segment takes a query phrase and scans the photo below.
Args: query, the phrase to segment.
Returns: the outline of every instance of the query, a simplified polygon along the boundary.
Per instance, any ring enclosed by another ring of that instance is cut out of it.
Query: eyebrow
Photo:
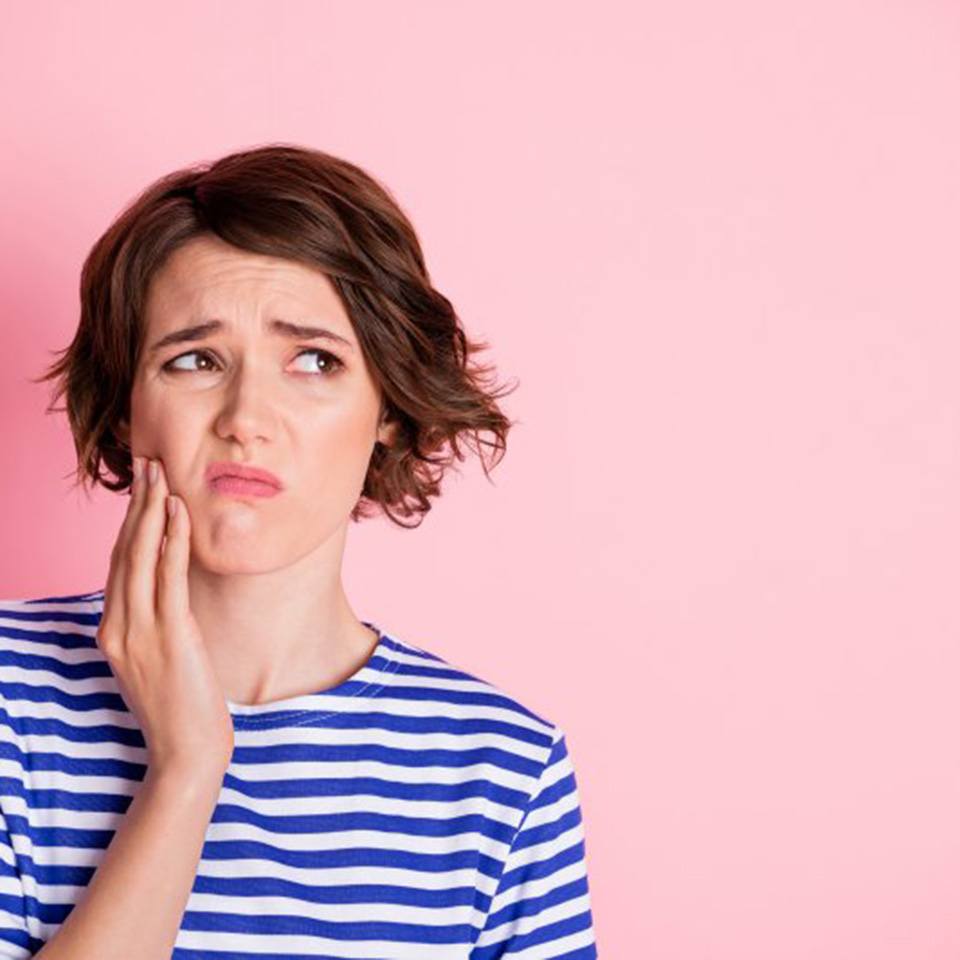
[[[331,340],[353,350],[353,342],[326,328],[314,326],[296,324],[285,320],[271,319],[268,324],[270,331],[276,335],[299,341],[322,339]],[[214,319],[173,331],[155,342],[148,350],[151,354],[173,344],[197,341],[223,329],[226,325],[220,320]]]

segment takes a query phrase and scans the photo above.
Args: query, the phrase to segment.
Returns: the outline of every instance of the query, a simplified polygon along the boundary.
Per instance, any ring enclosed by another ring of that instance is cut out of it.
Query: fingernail
[[[141,457],[135,456],[133,459],[133,470],[135,478],[139,478],[142,474],[142,466],[143,466]]]
[[[177,506],[176,499],[172,496],[168,496],[166,499],[168,517],[172,518],[175,515]]]
[[[150,460],[148,471],[149,473],[149,481],[152,485],[157,481],[159,474],[159,463],[155,460]]]

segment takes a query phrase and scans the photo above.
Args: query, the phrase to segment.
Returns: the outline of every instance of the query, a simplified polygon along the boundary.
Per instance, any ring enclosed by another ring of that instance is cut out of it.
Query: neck
[[[339,554],[334,562],[327,562],[320,550],[289,566],[264,573],[211,572],[192,560],[188,573],[190,604],[226,698],[240,704],[263,703],[330,688],[352,675],[368,660],[377,641],[375,633],[361,623],[350,607],[341,582]]]

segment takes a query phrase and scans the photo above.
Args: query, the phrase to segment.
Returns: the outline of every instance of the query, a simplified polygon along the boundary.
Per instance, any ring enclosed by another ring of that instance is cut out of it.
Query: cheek
[[[375,438],[375,431],[366,418],[354,416],[327,423],[327,429],[313,432],[313,440],[310,445],[311,453],[309,459],[313,466],[312,473],[324,487],[336,486],[350,492],[362,485],[372,451]]]
[[[131,396],[131,434],[135,451],[143,455],[161,459],[168,474],[168,481],[183,480],[183,472],[189,465],[192,455],[198,446],[196,435],[200,427],[197,418],[182,414],[168,403],[161,403],[155,398],[142,395]]]
[[[162,401],[155,391],[135,385],[130,398],[130,412],[132,429],[137,436],[144,440],[155,440],[176,429],[176,417],[169,404]]]

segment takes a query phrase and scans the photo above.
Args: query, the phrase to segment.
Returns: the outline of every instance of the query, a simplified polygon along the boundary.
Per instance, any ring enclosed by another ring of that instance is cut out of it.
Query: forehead
[[[294,261],[253,253],[234,247],[215,237],[194,237],[176,249],[153,275],[147,292],[146,313],[162,323],[166,315],[174,314],[182,320],[187,314],[194,319],[220,318],[228,324],[237,314],[264,311],[292,320],[308,317],[321,318],[348,331],[350,327],[349,318],[332,282],[320,269]]]

